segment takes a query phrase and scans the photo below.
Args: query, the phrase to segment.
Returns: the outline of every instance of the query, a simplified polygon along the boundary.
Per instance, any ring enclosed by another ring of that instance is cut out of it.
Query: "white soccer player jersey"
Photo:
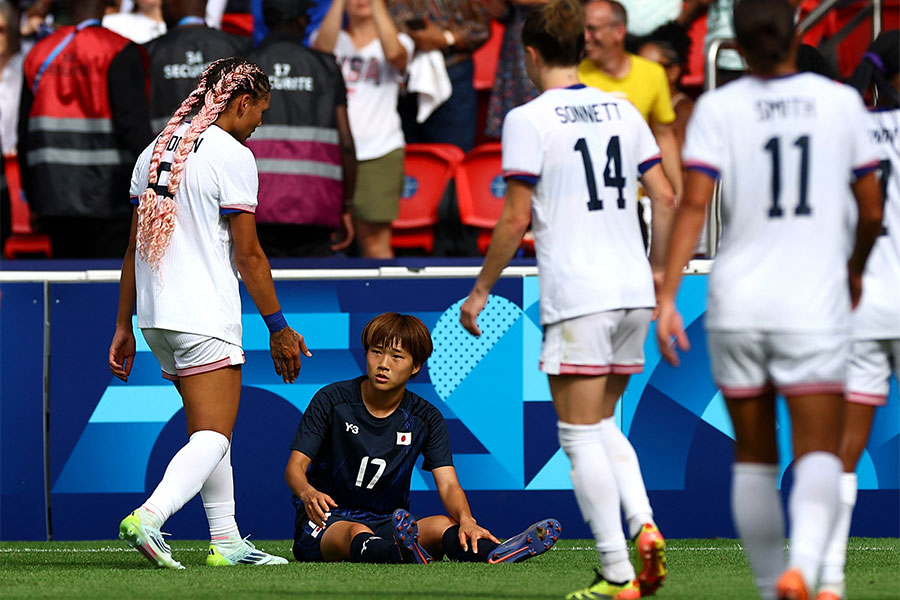
[[[878,167],[878,154],[868,135],[868,116],[857,91],[812,73],[769,79],[747,76],[700,97],[690,121],[683,155],[686,166],[722,178],[723,237],[710,275],[706,323],[707,329],[849,333],[850,307],[846,265],[852,245],[856,209],[850,186],[855,178]]]
[[[182,180],[174,198],[177,207],[175,228],[170,243],[161,260],[158,275],[137,254],[136,259],[137,314],[139,328],[160,328],[215,337],[237,345],[241,344],[241,307],[230,227],[226,213],[237,211],[254,212],[257,205],[258,178],[255,160],[250,150],[216,125],[211,125],[195,142],[186,162]],[[147,187],[149,166],[155,140],[139,157],[132,174],[131,195],[134,203]],[[181,124],[164,152],[158,185],[166,186],[175,148],[187,129],[188,124]]]
[[[880,151],[881,157],[880,169],[884,206],[884,229],[875,244],[867,262],[863,280],[863,293],[860,304],[853,315],[853,334],[855,339],[900,339],[900,109],[877,111],[870,113],[868,132]]]
[[[551,89],[526,104],[510,111],[504,120],[502,138],[502,164],[505,178],[518,178],[535,184],[532,200],[532,222],[539,270],[541,323],[545,325],[596,312],[626,308],[654,307],[655,299],[653,281],[638,222],[636,203],[638,176],[659,161],[659,151],[651,131],[633,104],[604,92],[581,85]]]

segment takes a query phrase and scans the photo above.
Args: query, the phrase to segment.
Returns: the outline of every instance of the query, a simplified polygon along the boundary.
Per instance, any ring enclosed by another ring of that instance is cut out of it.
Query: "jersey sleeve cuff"
[[[685,161],[684,165],[686,169],[701,172],[716,180],[721,176],[718,168],[710,164],[699,161]]]
[[[880,167],[880,161],[874,160],[854,168],[853,172],[854,178],[858,179]]]
[[[522,182],[533,186],[536,185],[539,179],[539,175],[537,175],[523,171],[515,171],[511,170],[509,171],[504,171],[503,175],[504,181],[514,180]]]
[[[135,205],[135,206],[139,205],[140,201],[140,198],[136,196],[131,196],[130,199],[131,204]]]
[[[638,165],[638,169],[641,176],[644,174],[650,169],[657,164],[661,163],[661,155],[656,155],[642,162]]]
[[[239,213],[246,213],[255,214],[256,206],[244,205],[227,205],[220,207],[220,214],[225,215]]]

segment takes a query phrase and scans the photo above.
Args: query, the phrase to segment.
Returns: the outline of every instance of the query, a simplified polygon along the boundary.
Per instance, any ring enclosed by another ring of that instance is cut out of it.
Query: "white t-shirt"
[[[228,212],[240,211],[253,213],[257,205],[258,178],[256,164],[251,151],[218,126],[212,124],[195,142],[186,162],[182,180],[174,199],[177,206],[176,223],[170,243],[161,260],[158,273],[154,273],[138,253],[136,260],[137,312],[139,328],[160,328],[215,337],[237,345],[241,344],[241,307]],[[140,155],[133,172],[130,191],[134,203],[146,188],[153,143]],[[180,140],[188,126],[183,123],[177,130],[162,157],[162,164],[172,164],[176,135]],[[158,185],[168,185],[168,168],[162,170]]]
[[[708,329],[811,332],[849,332],[850,310],[846,263],[852,248],[856,208],[850,187],[855,177],[878,166],[878,154],[868,135],[869,118],[857,91],[815,74],[804,73],[769,80],[747,76],[700,97],[689,123],[683,155],[686,166],[722,178],[723,237],[710,277],[706,325]]]
[[[19,116],[19,107],[24,76],[23,67],[25,52],[18,52],[10,57],[9,61],[0,74],[0,143],[2,143],[2,151],[4,155],[14,153],[17,148],[17,131]]]
[[[347,90],[348,115],[358,160],[368,160],[381,157],[406,145],[397,106],[400,84],[403,80],[404,74],[396,70],[386,61],[380,40],[376,38],[362,48],[357,48],[348,33],[342,30],[338,34],[334,52],[341,67]],[[407,34],[399,33],[398,38],[411,59],[414,51],[414,42]]]
[[[510,111],[504,120],[502,136],[502,163],[504,176],[535,183],[532,199],[532,220],[539,271],[541,323],[545,325],[588,314],[610,310],[655,306],[655,297],[651,271],[642,240],[636,209],[638,175],[659,161],[659,151],[651,131],[636,108],[627,101],[582,84],[566,88],[550,89],[531,101]]]
[[[141,13],[120,13],[107,14],[102,21],[103,26],[136,43],[143,44],[166,33],[167,29],[164,22],[158,22]]]
[[[856,339],[900,339],[900,109],[871,112],[867,131],[881,153],[882,189],[884,193],[884,233],[878,238],[868,259],[863,280],[863,294],[859,305],[853,315],[853,334]]]

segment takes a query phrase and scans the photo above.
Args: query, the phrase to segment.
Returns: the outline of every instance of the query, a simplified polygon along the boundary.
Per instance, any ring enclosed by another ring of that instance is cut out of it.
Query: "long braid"
[[[197,137],[213,123],[224,109],[234,92],[239,89],[249,90],[255,95],[269,92],[268,80],[264,73],[257,65],[235,58],[225,58],[212,62],[204,72],[197,86],[173,115],[160,135],[154,148],[149,169],[148,187],[141,196],[138,212],[139,222],[137,245],[141,258],[157,270],[164,253],[169,244],[175,225],[176,206],[174,198],[181,180],[186,159]],[[156,191],[162,154],[173,136],[175,131],[203,99],[204,103],[178,147],[170,171],[167,193],[160,199]],[[211,89],[209,84],[210,80],[216,80]]]
[[[202,75],[196,87],[182,103],[170,119],[158,138],[152,154],[149,169],[148,186],[141,195],[138,210],[137,248],[141,257],[152,266],[157,267],[161,253],[157,256],[152,247],[151,241],[157,236],[153,235],[159,228],[158,218],[159,204],[155,186],[158,181],[161,158],[165,148],[168,144],[177,128],[196,107],[208,92],[208,76],[212,69],[224,58],[210,64]]]

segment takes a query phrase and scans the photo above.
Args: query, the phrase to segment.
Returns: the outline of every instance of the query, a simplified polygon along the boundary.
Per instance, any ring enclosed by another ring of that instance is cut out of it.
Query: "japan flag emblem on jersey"
[[[409,446],[411,443],[411,432],[396,432],[397,440],[395,445],[400,445]]]

